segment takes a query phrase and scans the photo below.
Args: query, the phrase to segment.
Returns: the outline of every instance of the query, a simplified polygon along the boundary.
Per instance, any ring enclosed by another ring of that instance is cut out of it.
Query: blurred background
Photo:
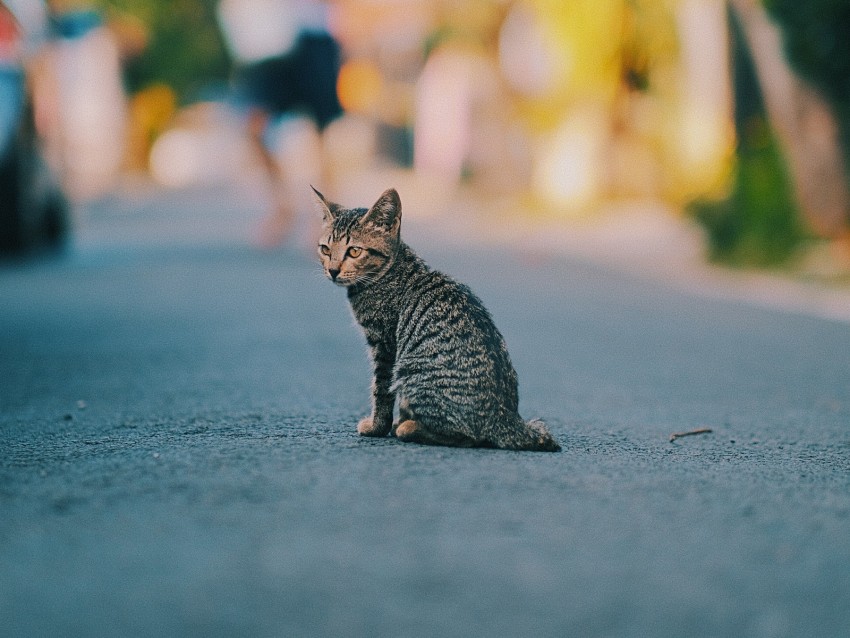
[[[337,0],[329,3],[280,0],[4,0],[0,12],[0,111],[5,123],[0,135],[4,155],[35,155],[49,170],[31,169],[28,180],[5,178],[2,225],[6,245],[16,245],[9,232],[14,189],[40,193],[36,225],[55,243],[86,206],[133,184],[153,183],[166,190],[239,183],[263,198],[264,218],[256,230],[256,241],[267,248],[289,241],[300,215],[311,209],[309,183],[344,204],[369,205],[386,186],[398,186],[411,217],[437,216],[471,228],[523,227],[572,228],[603,224],[639,243],[656,228],[688,228],[671,241],[698,242],[701,258],[738,267],[772,267],[848,284],[850,273],[850,0],[731,0]],[[336,95],[320,92],[329,77]]]

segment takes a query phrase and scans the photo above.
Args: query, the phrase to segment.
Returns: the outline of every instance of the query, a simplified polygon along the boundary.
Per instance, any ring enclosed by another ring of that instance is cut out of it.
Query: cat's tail
[[[532,451],[559,452],[561,448],[546,428],[544,422],[538,419],[524,421],[517,415],[513,415],[511,427],[497,430],[495,436],[491,436],[491,442],[498,448],[513,450]]]

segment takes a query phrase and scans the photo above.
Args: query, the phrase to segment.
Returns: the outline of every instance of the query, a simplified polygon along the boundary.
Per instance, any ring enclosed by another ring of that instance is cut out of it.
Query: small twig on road
[[[696,435],[712,433],[714,431],[710,428],[701,428],[693,430],[679,433],[674,433],[670,435],[670,442],[673,442],[677,439],[683,437]]]

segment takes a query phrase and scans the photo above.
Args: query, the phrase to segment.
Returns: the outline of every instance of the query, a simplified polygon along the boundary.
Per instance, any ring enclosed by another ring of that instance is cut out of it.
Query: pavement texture
[[[5,636],[746,636],[761,638],[848,635],[850,616],[850,324],[682,292],[666,284],[560,254],[435,239],[435,226],[406,228],[410,243],[434,265],[469,284],[489,307],[509,346],[520,379],[521,413],[544,419],[565,450],[558,454],[446,449],[359,438],[354,425],[368,410],[369,369],[364,341],[351,318],[343,291],[325,281],[313,260],[297,248],[263,253],[246,242],[254,203],[240,202],[238,189],[210,188],[194,192],[125,194],[89,209],[76,246],[63,258],[0,264],[0,629]],[[670,434],[702,428],[712,432],[670,440]]]

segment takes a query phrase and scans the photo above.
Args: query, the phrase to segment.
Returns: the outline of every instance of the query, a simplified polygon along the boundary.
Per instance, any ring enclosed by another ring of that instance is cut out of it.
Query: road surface
[[[506,338],[519,375],[522,415],[543,418],[565,450],[558,454],[446,449],[359,438],[354,425],[368,410],[369,369],[365,347],[341,291],[322,278],[316,264],[298,248],[262,253],[245,242],[245,214],[229,188],[183,193],[146,192],[101,203],[90,211],[78,245],[64,258],[0,264],[0,631],[8,637],[83,636],[746,636],[761,638],[849,635],[850,616],[850,325],[684,294],[661,284],[553,255],[431,241],[411,223],[410,241],[434,265],[469,283],[490,309]],[[670,441],[670,434],[702,428],[713,431]]]

